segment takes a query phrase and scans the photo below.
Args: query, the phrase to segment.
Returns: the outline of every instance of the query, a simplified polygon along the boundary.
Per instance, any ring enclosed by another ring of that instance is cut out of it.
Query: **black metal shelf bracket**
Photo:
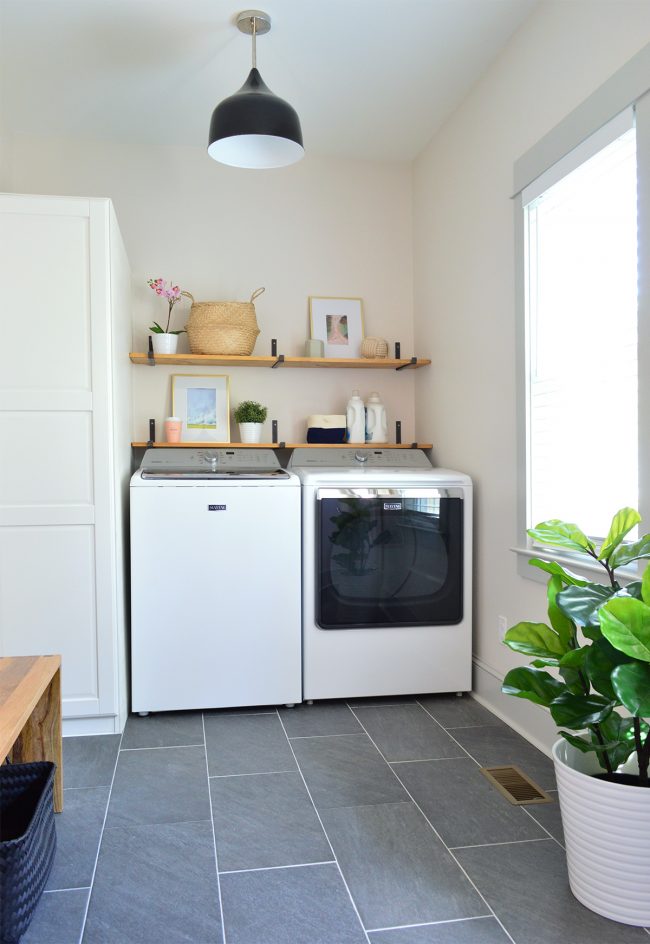
[[[396,368],[396,371],[400,371],[412,367],[417,366],[417,357],[412,356],[407,364],[403,364]]]
[[[397,420],[395,424],[395,441],[397,445],[401,444],[401,421]]]
[[[155,419],[149,419],[149,439],[147,443],[147,447],[149,448],[153,447],[156,438],[155,425]]]
[[[401,346],[400,342],[395,342],[395,359],[401,359]]]
[[[285,355],[283,354],[279,354],[278,356],[277,354],[277,359],[274,364],[271,365],[271,369],[274,369],[285,362]]]
[[[278,442],[278,421],[274,419],[272,422],[272,442],[274,443]]]
[[[273,338],[272,340],[271,338],[271,356],[276,357],[277,355],[277,339]]]
[[[147,354],[149,366],[156,366],[156,363],[154,355],[152,337],[153,336],[149,335],[148,340],[148,350]]]
[[[410,446],[411,449],[417,449],[418,447],[418,443],[416,442],[412,442]]]

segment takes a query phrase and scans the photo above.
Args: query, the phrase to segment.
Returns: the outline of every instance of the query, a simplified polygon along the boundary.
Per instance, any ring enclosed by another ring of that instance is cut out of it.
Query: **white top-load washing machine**
[[[352,448],[295,449],[288,467],[301,478],[303,502],[303,696],[306,700],[432,692],[463,692],[471,689],[472,596],[472,484],[467,474],[432,467],[423,451],[368,447]]]
[[[300,525],[300,484],[298,478],[282,469],[272,449],[240,449],[234,448],[171,448],[146,450],[141,466],[131,479],[132,710],[138,712],[291,703],[301,700]]]

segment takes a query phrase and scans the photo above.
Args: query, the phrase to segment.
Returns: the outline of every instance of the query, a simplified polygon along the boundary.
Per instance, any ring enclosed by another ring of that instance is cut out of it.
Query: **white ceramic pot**
[[[170,333],[154,333],[150,336],[152,337],[153,351],[157,354],[175,354],[177,350],[178,339],[178,335]]]
[[[650,789],[613,783],[595,779],[588,774],[602,772],[593,753],[583,754],[562,738],[552,746],[565,839],[570,887],[575,897],[590,910],[615,921],[637,926],[650,926],[650,857],[647,852],[650,835]]]
[[[261,442],[262,423],[239,423],[240,437],[241,443],[257,443]]]

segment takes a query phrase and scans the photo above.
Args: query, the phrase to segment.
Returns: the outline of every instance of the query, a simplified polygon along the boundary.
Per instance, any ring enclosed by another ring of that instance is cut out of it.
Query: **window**
[[[575,521],[593,538],[604,538],[613,513],[625,504],[638,508],[637,269],[637,202],[636,137],[631,108],[522,190],[525,293],[526,528],[551,517]]]

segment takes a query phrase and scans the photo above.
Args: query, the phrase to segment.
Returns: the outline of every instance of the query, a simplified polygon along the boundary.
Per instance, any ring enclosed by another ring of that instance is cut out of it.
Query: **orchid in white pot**
[[[171,281],[169,283],[160,278],[148,280],[149,286],[157,295],[166,299],[168,303],[168,316],[165,328],[155,321],[149,328],[153,336],[152,340],[154,352],[160,354],[172,354],[176,353],[178,338],[179,334],[184,333],[184,329],[170,331],[170,325],[173,308],[183,296],[191,298],[190,294],[181,290],[178,285],[173,285]]]

